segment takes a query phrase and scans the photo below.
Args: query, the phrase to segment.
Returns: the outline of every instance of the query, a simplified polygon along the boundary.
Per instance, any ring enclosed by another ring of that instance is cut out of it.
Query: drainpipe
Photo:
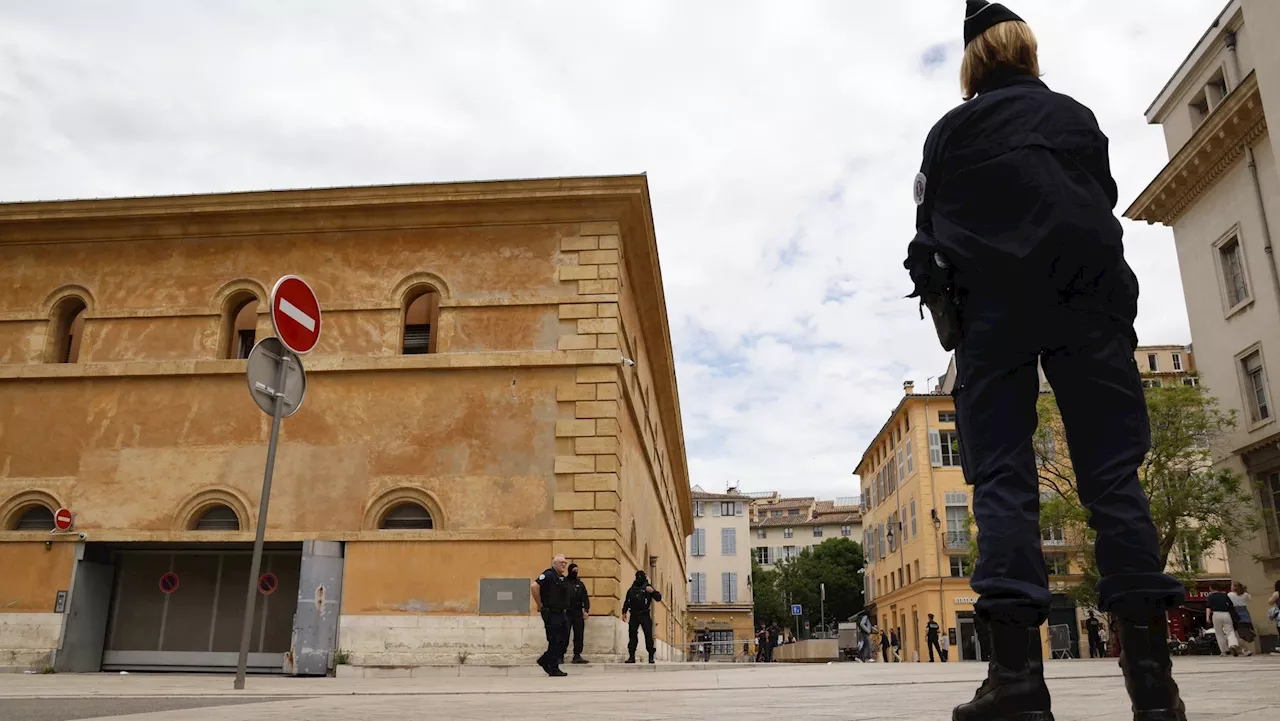
[[[1265,251],[1268,261],[1268,268],[1272,279],[1278,305],[1280,305],[1280,271],[1274,251],[1273,242],[1258,173],[1254,151],[1251,146],[1246,144],[1245,151],[1260,218]],[[1224,37],[1231,58],[1237,87],[1243,76],[1237,51],[1237,40],[1235,32],[1229,30]]]

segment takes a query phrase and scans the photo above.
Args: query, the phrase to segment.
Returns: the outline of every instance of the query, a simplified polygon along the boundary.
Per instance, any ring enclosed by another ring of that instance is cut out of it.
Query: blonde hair
[[[1012,70],[1037,77],[1041,76],[1038,60],[1038,44],[1035,36],[1027,24],[1019,21],[1007,21],[990,27],[966,46],[962,60],[960,77],[962,93],[965,100],[971,100],[998,69]]]

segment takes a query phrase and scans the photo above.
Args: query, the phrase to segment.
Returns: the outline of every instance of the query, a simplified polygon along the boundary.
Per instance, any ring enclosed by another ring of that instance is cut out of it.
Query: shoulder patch
[[[917,206],[922,205],[924,201],[927,178],[923,172],[918,172],[914,179],[913,186],[913,197],[914,201]]]
[[[540,580],[545,580],[545,574],[540,574],[537,580],[542,581]]]

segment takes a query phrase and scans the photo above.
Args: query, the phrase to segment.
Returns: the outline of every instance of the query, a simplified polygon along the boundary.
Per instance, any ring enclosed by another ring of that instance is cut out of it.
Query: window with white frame
[[[910,501],[909,505],[911,537],[914,539],[917,535],[917,526],[916,503],[915,504],[914,496]]]
[[[727,603],[736,603],[738,600],[738,593],[737,582],[738,574],[731,572],[722,572],[721,576],[722,586],[722,602]]]
[[[730,501],[720,502],[720,515],[725,516],[733,516],[737,515],[735,502]]]
[[[1241,357],[1239,361],[1242,377],[1245,404],[1249,411],[1251,421],[1256,424],[1271,418],[1271,411],[1265,371],[1260,350],[1254,350]]]
[[[907,476],[910,477],[914,472],[914,464],[913,445],[911,439],[907,439],[905,443],[906,468]]]
[[[968,577],[971,573],[972,568],[968,558],[963,556],[949,556],[950,566],[950,577]]]
[[[904,482],[907,477],[904,449],[900,448],[896,451],[897,471],[897,475],[899,483]]]
[[[771,565],[777,561],[777,555],[772,547],[757,547],[753,549],[753,560],[760,565]]]
[[[960,466],[960,440],[957,431],[949,431],[929,430],[931,462],[934,467]]]
[[[767,530],[764,528],[758,528],[757,531],[757,539],[767,539]]]
[[[1159,372],[1158,361],[1158,355],[1154,353],[1147,353],[1148,370],[1151,372]]]
[[[1060,526],[1051,526],[1042,529],[1042,545],[1046,547],[1053,546],[1065,546],[1066,542],[1064,528]]]
[[[1190,376],[1182,379],[1182,385],[1190,387],[1196,387],[1199,385],[1198,378],[1194,376]]]
[[[851,537],[852,533],[852,529],[850,525],[841,526],[841,536],[846,538]]]
[[[1045,553],[1044,556],[1048,575],[1053,576],[1062,576],[1069,575],[1069,564],[1067,554],[1063,553]]]
[[[736,556],[736,528],[723,528],[721,531],[721,556]]]
[[[939,423],[956,423],[956,415],[955,411],[938,411],[938,419]]]
[[[702,572],[695,572],[691,574],[689,597],[690,603],[707,603],[706,590],[706,573]]]
[[[788,527],[784,529],[784,538],[793,538],[793,528]]]
[[[1181,371],[1183,370],[1181,354],[1176,352],[1172,354],[1172,366],[1174,371]]]
[[[691,556],[706,556],[706,544],[705,533],[706,529],[700,528],[695,528],[691,538]]]
[[[696,517],[703,517],[705,512],[705,503],[701,501],[695,501],[693,509],[693,515]]]
[[[1233,233],[1216,244],[1218,260],[1228,313],[1246,303],[1251,299],[1246,267],[1242,250],[1238,235]]]
[[[813,535],[815,538],[819,538],[823,537],[823,528],[820,526],[813,526]]]
[[[798,550],[796,546],[783,546],[782,549],[782,557],[785,559],[790,559],[795,557],[800,554],[798,554]]]

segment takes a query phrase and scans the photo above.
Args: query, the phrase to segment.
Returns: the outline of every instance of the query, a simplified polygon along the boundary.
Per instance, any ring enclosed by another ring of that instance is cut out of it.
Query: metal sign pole
[[[257,592],[257,581],[259,574],[263,549],[269,501],[277,444],[282,418],[288,367],[294,362],[293,355],[286,350],[277,358],[278,368],[276,387],[272,391],[274,400],[271,431],[269,441],[260,502],[258,520],[248,583],[245,608],[234,689],[244,690],[247,664]]]

